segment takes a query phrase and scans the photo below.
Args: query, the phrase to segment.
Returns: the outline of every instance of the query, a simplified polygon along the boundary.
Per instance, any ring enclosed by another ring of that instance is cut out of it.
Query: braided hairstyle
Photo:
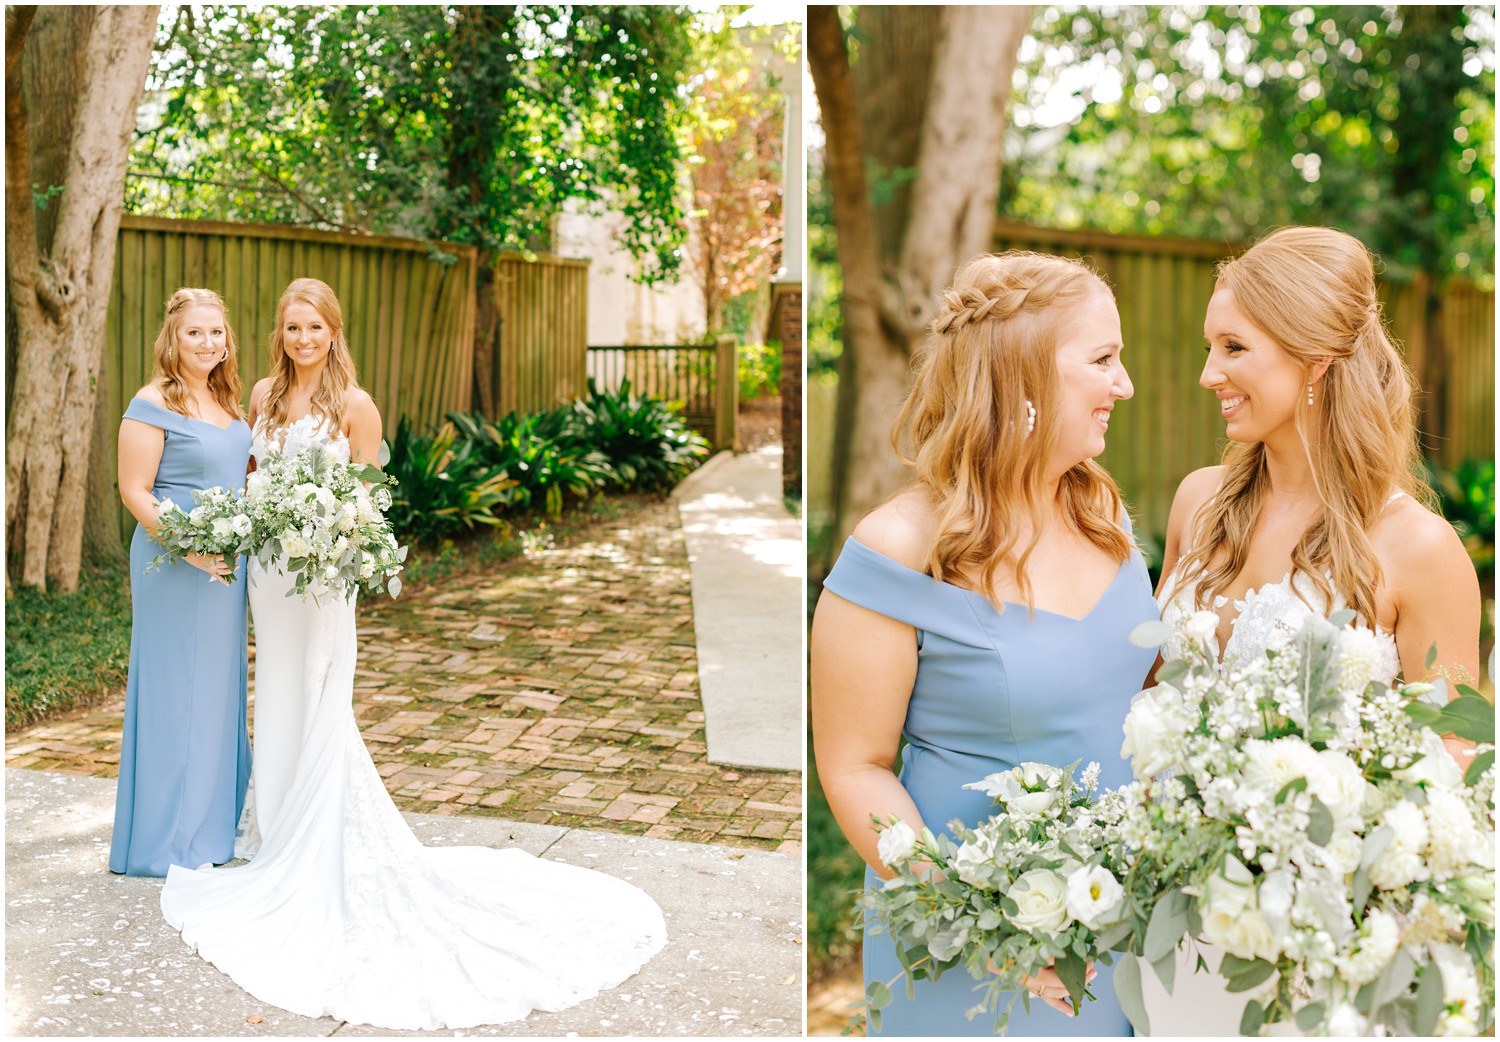
[[[892,428],[892,444],[936,505],[939,529],[925,566],[936,579],[966,576],[1003,611],[995,586],[996,571],[1009,562],[1028,606],[1034,604],[1026,565],[1054,511],[1046,499],[1046,467],[1057,438],[1059,381],[1056,354],[1060,331],[1072,312],[1111,292],[1100,276],[1082,261],[1020,251],[976,257],[959,270],[952,286],[942,295],[929,342],[919,360],[915,382]],[[1057,497],[1063,520],[1121,563],[1129,556],[1132,544],[1121,528],[1122,500],[1112,477],[1092,460],[1084,460],[1064,474]],[[1035,428],[1028,436],[1029,400],[1036,410]],[[1030,539],[1020,546],[1023,521],[1029,522]]]
[[[1305,572],[1325,601],[1319,612],[1331,608],[1333,588],[1367,625],[1376,626],[1376,595],[1382,572],[1366,531],[1398,489],[1419,500],[1430,500],[1431,492],[1416,473],[1420,458],[1413,405],[1414,383],[1382,320],[1370,252],[1356,238],[1331,228],[1284,228],[1268,235],[1240,257],[1219,263],[1216,290],[1227,290],[1249,320],[1311,374],[1317,363],[1328,362],[1312,406],[1298,406],[1294,419],[1322,506],[1320,516],[1307,528],[1292,552],[1293,573]],[[1198,515],[1192,546],[1175,571],[1174,585],[1201,577],[1194,596],[1200,610],[1225,590],[1244,567],[1267,481],[1264,443],[1231,444],[1226,451],[1222,484]]]

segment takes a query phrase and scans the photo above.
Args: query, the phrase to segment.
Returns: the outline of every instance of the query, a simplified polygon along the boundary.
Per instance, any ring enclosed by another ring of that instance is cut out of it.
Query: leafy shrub
[[[600,391],[591,379],[588,397],[573,403],[574,436],[607,459],[613,472],[611,485],[626,491],[658,491],[670,488],[693,470],[709,454],[709,443],[660,400],[634,395],[627,380],[615,391]]]
[[[505,505],[507,492],[517,483],[498,468],[488,464],[469,437],[462,437],[454,423],[447,423],[431,433],[415,433],[407,417],[402,417],[390,447],[390,458],[386,470],[397,479],[389,517],[397,534],[423,542],[441,538],[478,525],[499,525],[496,508]]]
[[[503,507],[522,511],[540,509],[553,518],[560,516],[567,497],[587,498],[610,483],[614,476],[609,459],[580,442],[571,410],[561,409],[526,415],[513,412],[495,422],[486,421],[480,413],[449,413],[449,421],[458,428],[486,465],[507,476],[510,486],[503,499]]]
[[[778,394],[782,365],[782,354],[779,344],[747,344],[737,347],[738,399],[743,402],[764,395],[774,395]]]
[[[1452,470],[1433,463],[1428,464],[1427,479],[1439,496],[1441,512],[1459,534],[1481,578],[1493,575],[1495,560],[1495,459],[1468,459]]]

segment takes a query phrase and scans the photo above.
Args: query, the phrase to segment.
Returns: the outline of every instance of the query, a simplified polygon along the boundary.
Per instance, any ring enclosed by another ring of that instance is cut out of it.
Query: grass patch
[[[127,576],[127,564],[86,568],[74,593],[43,592],[29,588],[16,588],[6,600],[5,712],[8,731],[73,709],[98,703],[123,688],[127,678],[131,632],[131,603]]]
[[[865,867],[863,860],[845,838],[833,816],[821,788],[809,742],[807,786],[807,893],[808,981],[814,983],[837,972],[859,953],[861,935],[856,920],[855,898],[863,886]]]

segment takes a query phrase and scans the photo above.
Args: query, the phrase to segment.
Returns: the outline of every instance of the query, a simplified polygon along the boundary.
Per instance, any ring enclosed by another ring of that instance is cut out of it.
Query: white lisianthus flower
[[[159,500],[159,513],[165,514],[170,511],[178,509],[175,503],[171,498],[163,498]]]
[[[253,527],[253,523],[249,517],[241,514],[234,517],[231,522],[231,528],[234,534],[238,536],[244,536],[249,534]]]
[[[327,565],[323,571],[323,579],[330,582],[337,579],[339,575],[339,570],[337,566],[333,565]]]
[[[965,784],[964,788],[980,791],[1003,804],[1006,811],[1014,815],[1030,817],[1044,814],[1058,802],[1061,793],[1062,773],[1057,767],[1029,762],[1007,771],[992,774],[977,782]]]
[[[1130,758],[1134,777],[1139,780],[1147,780],[1168,769],[1177,766],[1178,758],[1169,741],[1177,735],[1173,719],[1173,710],[1180,698],[1176,691],[1165,685],[1138,692],[1132,699],[1130,709],[1124,724],[1125,739],[1121,748],[1121,756]]]
[[[1101,865],[1075,871],[1067,878],[1066,891],[1066,908],[1069,915],[1091,929],[1098,929],[1114,920],[1123,900],[1124,890],[1112,873]]]
[[[1369,876],[1372,883],[1382,889],[1393,890],[1429,878],[1429,868],[1422,858],[1430,835],[1422,808],[1406,800],[1400,800],[1381,815],[1380,822],[1393,830],[1394,836],[1390,843],[1370,866]]]
[[[360,576],[361,580],[367,581],[373,577],[376,566],[376,559],[371,555],[365,553],[360,569]]]
[[[877,851],[881,861],[888,867],[893,867],[895,863],[908,859],[915,850],[917,839],[915,831],[903,821],[897,821],[880,832]]]
[[[258,470],[248,475],[246,482],[246,499],[253,503],[258,502],[269,488],[270,480],[264,471]]]
[[[233,532],[233,526],[230,518],[215,518],[212,524],[212,531],[215,538],[219,540],[227,540]]]
[[[967,885],[981,889],[991,890],[996,889],[988,876],[988,871],[994,867],[995,842],[993,836],[981,833],[962,844],[952,862],[953,867],[959,879]]]
[[[1456,788],[1462,785],[1462,772],[1443,744],[1440,736],[1430,730],[1424,730],[1422,741],[1423,757],[1410,765],[1392,772],[1394,777],[1415,784],[1424,783],[1430,787]]]
[[[1066,905],[1066,891],[1061,877],[1047,869],[1034,869],[1021,875],[1006,894],[1017,905],[1017,912],[1008,916],[1016,927],[1030,933],[1057,933],[1071,920]]]
[[[200,526],[205,522],[208,511],[206,506],[200,504],[192,509],[188,514],[190,520],[195,526]]]
[[[309,482],[303,482],[295,486],[292,493],[295,498],[300,501],[317,500],[317,495],[320,487]]]

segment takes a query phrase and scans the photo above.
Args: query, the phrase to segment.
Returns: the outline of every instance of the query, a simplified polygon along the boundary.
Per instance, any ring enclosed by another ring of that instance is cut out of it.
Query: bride
[[[252,805],[246,812],[251,862],[230,868],[172,866],[161,898],[164,915],[190,945],[255,997],[299,1014],[400,1029],[459,1028],[521,1019],[532,1010],[563,1010],[627,979],[664,946],[666,929],[659,907],[639,889],[602,873],[535,858],[519,849],[425,848],[415,839],[388,796],[362,740],[351,709],[356,645],[354,602],[325,591],[318,600],[288,596],[293,580],[279,569],[263,570],[251,559],[249,597],[257,634]],[[290,452],[321,441],[344,460],[375,461],[382,423],[371,396],[357,386],[338,301],[326,283],[304,277],[291,283],[277,304],[271,375],[254,386],[249,409],[257,461],[275,444]]]
[[[1370,254],[1358,240],[1330,228],[1287,228],[1269,235],[1239,258],[1221,263],[1204,324],[1208,355],[1199,383],[1218,397],[1231,445],[1222,466],[1201,469],[1182,480],[1170,513],[1159,599],[1168,624],[1205,608],[1218,614],[1220,661],[1224,667],[1256,658],[1288,641],[1310,611],[1325,616],[1348,606],[1377,637],[1382,677],[1474,683],[1477,675],[1480,598],[1476,573],[1452,526],[1423,505],[1410,378],[1381,321]],[[1151,974],[1145,974],[1147,1011],[1154,1035],[1236,1035],[1247,995],[1226,993],[1220,978],[1191,973],[1198,955],[1191,940],[1180,950],[1175,990],[1170,999]],[[1452,755],[1467,767],[1467,744],[1451,737],[1444,740]],[[1170,660],[1183,652],[1170,641],[1161,654]],[[1220,955],[1209,948],[1203,956],[1214,967]],[[1435,643],[1436,658],[1429,668],[1426,654]]]

